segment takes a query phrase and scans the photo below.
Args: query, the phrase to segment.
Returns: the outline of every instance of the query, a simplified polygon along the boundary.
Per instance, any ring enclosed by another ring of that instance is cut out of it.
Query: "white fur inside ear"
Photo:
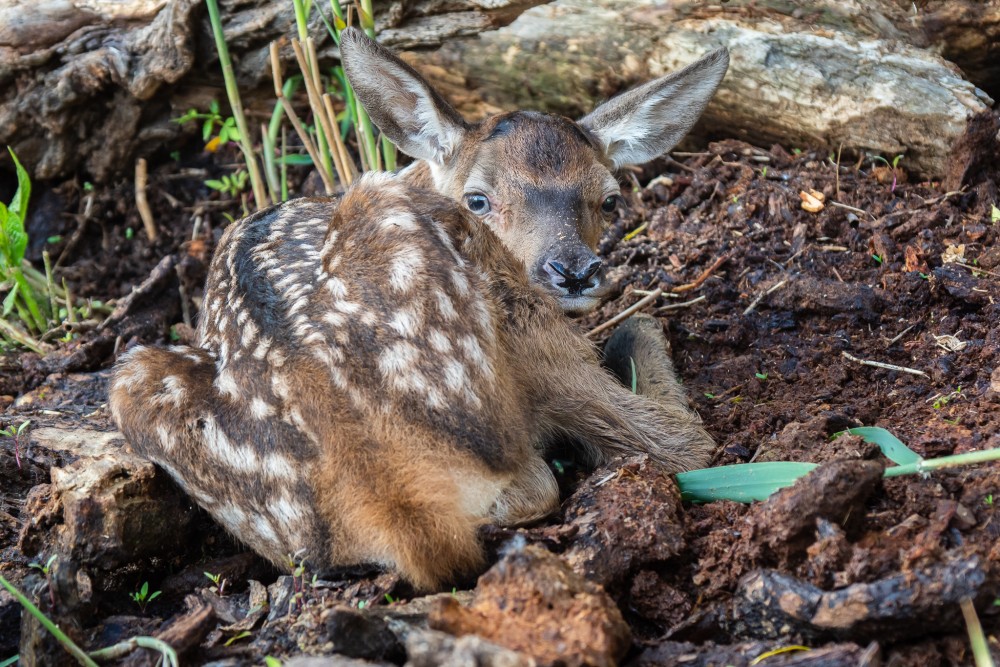
[[[627,165],[644,163],[668,151],[688,132],[698,119],[720,83],[728,67],[729,60],[727,51],[720,49],[679,71],[648,83],[621,95],[600,106],[579,122],[591,130],[603,145],[607,155],[617,168]]]

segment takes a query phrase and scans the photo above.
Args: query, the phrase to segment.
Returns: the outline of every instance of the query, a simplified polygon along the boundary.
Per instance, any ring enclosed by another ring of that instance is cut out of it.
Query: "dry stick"
[[[605,322],[595,327],[586,334],[587,337],[594,337],[599,333],[615,325],[652,303],[661,296],[662,290],[657,288],[650,294]]]
[[[188,297],[186,289],[184,285],[184,277],[179,263],[174,266],[178,281],[178,289],[181,305],[183,323],[188,327],[192,327],[192,321]]]
[[[135,170],[135,182],[134,184],[136,205],[142,221],[147,236],[150,241],[155,241],[157,236],[157,229],[154,218],[146,197],[147,175],[147,161],[143,158],[139,158],[136,163]]]
[[[301,43],[293,38],[291,44],[300,68],[306,88],[310,106],[313,111],[314,118],[321,127],[325,137],[329,139],[333,134],[323,105],[314,74],[318,74],[312,68]],[[335,161],[334,165],[338,172],[338,177],[343,183],[343,176]],[[333,190],[326,193],[333,194]]]
[[[329,174],[321,160],[315,145],[310,138],[290,103],[284,95],[277,42],[272,42],[270,46],[270,55],[272,71],[272,77],[275,89],[275,95],[281,104],[284,111],[303,144],[324,184],[325,190],[329,193],[335,192],[331,174]]]
[[[913,329],[916,325],[914,324],[907,327],[893,338],[887,342],[886,346],[888,347],[894,344],[900,340],[906,333]]]
[[[683,302],[669,304],[659,307],[656,311],[661,312],[678,309],[690,306],[706,299],[706,295],[703,295],[691,300]]]
[[[314,88],[318,94],[321,107],[316,113],[325,119],[326,142],[338,173],[341,184],[345,187],[353,181],[353,175],[351,171],[353,166],[347,156],[347,152],[341,138],[335,112],[332,105],[327,99],[329,95],[322,92],[322,81],[319,70],[319,61],[314,40],[310,36],[306,43],[307,52],[309,56]]]
[[[878,218],[869,212],[862,209],[831,200],[827,203],[832,206],[846,209],[859,214],[866,215],[870,216],[874,221]]]
[[[837,158],[835,168],[836,183],[835,190],[835,198],[838,199],[840,198],[840,174],[839,176],[841,158],[841,154],[843,143],[842,141],[838,147]]]
[[[897,371],[920,376],[928,377],[926,373],[919,370],[886,363],[860,359],[852,355],[845,351],[842,351],[842,356],[847,359],[863,365],[889,370]]]
[[[330,94],[324,92],[323,97],[323,102],[328,114],[334,123],[334,133],[333,138],[337,156],[344,169],[344,175],[347,180],[341,182],[346,186],[352,184],[357,175],[355,166],[353,161],[350,157],[346,146],[339,132],[339,127],[336,122],[336,115],[332,105],[332,98]]]
[[[994,272],[960,262],[953,262],[951,263],[963,267],[973,272],[1000,278],[1000,273]]]
[[[744,316],[749,315],[761,302],[764,298],[784,286],[788,281],[787,279],[783,279],[758,295],[743,312]]]
[[[699,287],[726,261],[731,257],[728,253],[722,255],[694,281],[674,288],[670,290],[673,293],[677,294],[693,290]]]

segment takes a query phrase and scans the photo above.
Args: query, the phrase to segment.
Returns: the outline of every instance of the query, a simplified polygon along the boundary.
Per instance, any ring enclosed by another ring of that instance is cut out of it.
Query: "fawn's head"
[[[488,225],[524,265],[531,278],[554,294],[566,311],[587,311],[597,306],[609,287],[603,279],[602,264],[595,252],[601,234],[622,198],[615,172],[625,165],[645,163],[669,150],[690,130],[720,83],[728,67],[728,52],[721,48],[676,73],[654,80],[611,100],[577,122],[558,115],[521,111],[492,116],[475,125],[467,122],[408,65],[356,29],[342,32],[341,53],[347,77],[373,121],[403,152],[428,163],[436,189],[462,203]]]

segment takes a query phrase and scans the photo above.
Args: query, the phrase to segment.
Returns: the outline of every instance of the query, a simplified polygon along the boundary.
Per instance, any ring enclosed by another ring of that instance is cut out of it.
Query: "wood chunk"
[[[515,540],[500,561],[479,579],[472,605],[466,608],[451,598],[442,597],[428,619],[431,628],[445,631],[458,636],[477,635],[489,641],[532,656],[541,664],[552,665],[611,667],[623,657],[631,642],[631,633],[615,603],[600,586],[584,579],[558,557],[538,547],[525,545],[523,540]]]

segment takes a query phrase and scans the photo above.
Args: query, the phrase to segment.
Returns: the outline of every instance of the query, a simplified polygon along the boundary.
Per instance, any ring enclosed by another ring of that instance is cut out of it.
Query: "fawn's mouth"
[[[566,294],[558,295],[557,298],[562,309],[568,313],[582,314],[590,311],[594,309],[601,303],[601,299],[595,296],[578,293],[576,294]]]

